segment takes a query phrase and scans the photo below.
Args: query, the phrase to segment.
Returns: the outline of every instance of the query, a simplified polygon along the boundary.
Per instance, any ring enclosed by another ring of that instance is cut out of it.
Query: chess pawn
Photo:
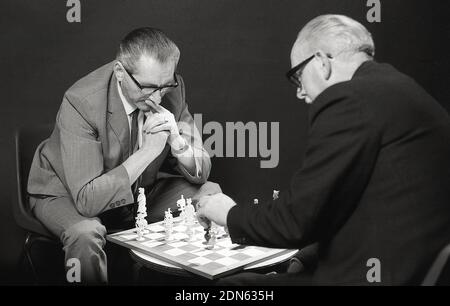
[[[170,208],[165,212],[164,224],[166,237],[164,238],[167,240],[171,240],[173,239],[172,235],[173,231],[173,216],[172,216]]]
[[[210,250],[213,249],[214,249],[216,241],[216,229],[212,227],[209,230],[208,235],[209,239],[207,241],[207,246],[206,248]]]
[[[217,226],[215,223],[211,222],[211,225],[208,232],[208,238],[210,239],[207,239],[207,249],[211,250],[212,249],[215,247],[218,230]]]
[[[273,200],[275,200],[279,198],[279,192],[281,192],[277,190],[273,190]]]
[[[173,228],[170,226],[166,228],[165,233],[165,239],[166,241],[170,241],[173,240]]]
[[[177,205],[178,209],[180,212],[180,218],[184,223],[185,221],[185,212],[186,200],[185,200],[183,195],[181,195],[181,198],[177,201]]]

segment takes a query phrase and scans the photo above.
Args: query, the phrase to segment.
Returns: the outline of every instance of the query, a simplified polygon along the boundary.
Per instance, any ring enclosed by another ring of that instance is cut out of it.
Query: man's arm
[[[200,209],[200,217],[210,218],[217,223],[226,223],[232,240],[238,243],[291,248],[300,248],[309,244],[330,236],[343,224],[355,208],[370,178],[377,156],[381,137],[369,123],[363,102],[346,95],[341,96],[327,101],[317,101],[312,105],[311,128],[309,133],[307,149],[303,166],[293,177],[289,191],[283,192],[276,202],[255,206],[247,205],[230,205],[228,201],[222,201],[221,196],[209,197],[199,204],[205,207]]]
[[[179,130],[181,131],[180,135],[184,140],[188,146],[184,152],[178,152],[172,149],[172,154],[178,161],[176,169],[179,172],[189,181],[193,183],[204,183],[210,175],[211,165],[210,157],[207,151],[204,149],[202,139],[199,132],[185,102],[184,105],[178,124]]]
[[[301,247],[330,236],[342,225],[354,210],[369,180],[377,158],[380,142],[380,136],[374,127],[370,125],[369,115],[364,108],[364,103],[349,95],[341,95],[336,98],[326,101],[316,101],[320,105],[313,105],[311,129],[308,138],[308,143],[303,168],[293,177],[290,190],[281,196],[277,202],[266,206],[262,205],[257,207],[235,206],[229,212],[227,221],[231,237],[235,240],[243,240],[251,244],[259,244],[282,247]]]
[[[96,140],[98,136],[96,129],[89,124],[82,114],[72,105],[67,96],[65,96],[57,116],[56,123],[60,132],[59,137],[60,137],[62,162],[67,186],[77,209],[83,216],[92,217],[103,211],[132,202],[133,198],[130,187],[130,181],[125,167],[121,165],[105,173],[101,141]]]
[[[148,165],[153,160],[159,155],[158,149],[162,149],[165,145],[167,136],[162,133],[145,137],[143,148],[137,151],[122,164],[106,172],[104,168],[102,143],[97,140],[98,136],[95,128],[86,119],[71,103],[65,96],[57,117],[57,123],[60,133],[61,152],[66,184],[78,211],[83,215],[89,217],[96,216],[104,211],[134,202],[130,186]],[[152,137],[153,141],[146,139]]]
[[[179,118],[175,118],[171,112],[160,105],[157,105],[149,101],[156,113],[146,123],[145,128],[153,132],[158,132],[164,130],[170,131],[168,142],[171,147],[171,152],[176,160],[176,164],[175,169],[186,178],[189,182],[200,184],[206,182],[211,169],[211,163],[209,155],[204,148],[201,136],[188,109],[187,103],[185,101],[185,96],[184,83],[181,77],[179,77],[182,109]],[[165,119],[166,123],[160,124],[161,118]]]

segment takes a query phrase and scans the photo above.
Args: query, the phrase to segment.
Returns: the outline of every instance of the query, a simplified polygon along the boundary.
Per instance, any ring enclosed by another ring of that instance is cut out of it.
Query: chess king
[[[174,204],[181,194],[194,198],[221,191],[217,184],[207,182],[211,167],[209,155],[204,148],[185,99],[185,86],[182,76],[175,71],[180,57],[179,47],[161,31],[151,28],[140,28],[129,33],[120,43],[116,58],[78,81],[66,91],[57,114],[55,126],[51,136],[38,146],[30,170],[28,188],[30,207],[34,214],[62,242],[66,260],[77,257],[81,264],[81,281],[85,283],[103,283],[108,281],[106,254],[104,250],[107,229],[133,228],[135,219],[130,204],[135,202],[137,187],[145,187],[151,196],[147,196],[148,222],[162,221],[166,208],[176,209]]]

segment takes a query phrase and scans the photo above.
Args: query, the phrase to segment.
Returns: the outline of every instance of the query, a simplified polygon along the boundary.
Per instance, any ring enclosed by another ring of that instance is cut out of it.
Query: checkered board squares
[[[193,273],[212,279],[224,276],[243,269],[245,266],[263,261],[276,256],[284,254],[290,251],[285,249],[276,249],[234,244],[222,228],[219,230],[214,247],[211,250],[206,243],[204,236],[205,233],[202,226],[197,223],[195,225],[194,238],[190,240],[186,232],[188,227],[178,217],[174,219],[173,233],[169,240],[166,239],[165,229],[162,222],[150,224],[148,228],[149,232],[144,235],[144,241],[137,241],[136,228],[106,236],[108,240],[128,248],[133,249],[153,257],[178,266]]]

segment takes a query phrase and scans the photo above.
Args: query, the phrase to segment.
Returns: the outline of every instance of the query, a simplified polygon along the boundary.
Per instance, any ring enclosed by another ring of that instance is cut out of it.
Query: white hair
[[[370,32],[360,23],[350,18],[343,15],[333,15],[329,14],[316,17],[305,25],[298,35],[297,42],[309,49],[310,52],[315,52],[318,50],[322,50],[334,56],[341,53],[355,53],[362,52],[367,54],[370,59],[375,55],[375,46]]]

